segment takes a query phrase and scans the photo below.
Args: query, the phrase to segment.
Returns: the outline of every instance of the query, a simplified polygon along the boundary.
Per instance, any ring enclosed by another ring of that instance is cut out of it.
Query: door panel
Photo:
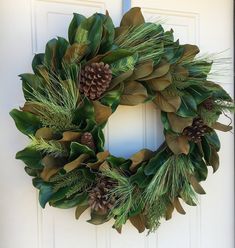
[[[0,182],[1,202],[0,223],[1,227],[0,238],[0,248],[73,248],[77,247],[88,248],[126,248],[130,247],[143,248],[208,248],[233,247],[233,156],[233,137],[231,133],[219,134],[223,145],[220,153],[221,161],[221,167],[215,175],[210,174],[207,182],[202,185],[208,194],[199,199],[200,203],[198,207],[185,207],[188,215],[184,216],[174,213],[172,220],[163,223],[157,232],[148,236],[139,233],[128,223],[123,229],[123,234],[119,235],[115,230],[111,229],[112,221],[102,226],[94,226],[85,222],[89,217],[88,211],[77,221],[74,217],[74,209],[66,210],[55,209],[47,206],[45,210],[41,209],[37,202],[37,192],[32,188],[30,178],[26,176],[22,168],[22,163],[14,159],[14,154],[26,145],[27,139],[18,132],[8,114],[9,110],[23,104],[23,96],[21,92],[21,86],[17,75],[23,72],[31,71],[30,64],[34,53],[38,53],[43,51],[47,40],[56,36],[67,37],[67,28],[73,12],[78,12],[88,16],[95,12],[104,12],[107,8],[117,26],[122,14],[122,9],[132,6],[141,6],[146,19],[152,21],[159,20],[166,29],[174,28],[175,32],[175,37],[180,39],[181,43],[194,43],[200,45],[202,52],[216,52],[225,50],[232,47],[232,0],[194,0],[190,1],[184,0],[179,1],[167,0],[163,1],[137,0],[128,1],[114,0],[18,0],[16,5],[15,0],[9,0],[4,2],[0,0],[0,32],[2,36],[0,50],[0,68],[2,87],[0,94],[0,128],[2,136],[0,140],[2,173]],[[111,117],[105,130],[106,140],[106,146],[113,155],[128,157],[144,147],[155,150],[163,141],[162,126],[159,112],[150,104],[132,107],[120,106],[116,112]],[[232,71],[230,67],[229,75],[220,78],[221,84],[228,92],[233,93]],[[222,55],[233,57],[231,49]],[[227,123],[228,119],[222,118]]]

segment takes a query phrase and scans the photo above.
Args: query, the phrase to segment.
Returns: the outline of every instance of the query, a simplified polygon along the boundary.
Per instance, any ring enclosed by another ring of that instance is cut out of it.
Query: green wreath
[[[162,217],[170,219],[175,208],[179,213],[186,214],[178,198],[190,205],[196,205],[197,201],[196,193],[201,194],[205,193],[199,182],[207,178],[207,166],[212,166],[214,171],[218,170],[220,142],[214,129],[229,131],[231,127],[217,122],[220,114],[234,110],[233,100],[225,90],[217,84],[206,80],[213,64],[205,57],[195,57],[200,52],[196,45],[180,45],[178,40],[174,40],[172,30],[165,32],[160,24],[145,22],[140,8],[133,8],[123,16],[120,26],[115,28],[109,15],[97,13],[88,18],[75,13],[68,30],[68,41],[60,37],[48,41],[44,54],[36,54],[32,62],[33,73],[20,74],[23,85],[23,91],[26,102],[20,110],[14,109],[10,114],[19,130],[30,138],[30,144],[23,150],[16,153],[16,159],[20,159],[26,164],[25,169],[26,173],[33,177],[33,184],[39,191],[39,201],[43,209],[48,202],[52,207],[65,208],[76,207],[76,219],[89,207],[91,219],[87,221],[93,224],[101,224],[114,218],[114,229],[120,232],[123,224],[128,220],[141,232],[148,228],[151,233],[159,226]],[[152,101],[161,112],[161,118],[164,128],[165,142],[155,151],[144,149],[136,153],[129,159],[114,156],[104,149],[104,138],[103,129],[110,115],[121,105],[135,105]]]

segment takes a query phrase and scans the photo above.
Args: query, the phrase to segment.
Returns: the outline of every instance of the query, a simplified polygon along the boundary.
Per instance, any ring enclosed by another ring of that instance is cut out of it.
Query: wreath
[[[39,191],[39,202],[43,209],[47,203],[56,208],[75,208],[77,220],[86,209],[90,207],[90,223],[97,225],[114,219],[113,227],[119,232],[128,219],[141,232],[147,229],[151,232],[157,229],[162,218],[170,219],[175,208],[180,214],[186,214],[180,202],[195,206],[197,202],[197,195],[206,193],[199,183],[207,178],[208,166],[212,166],[214,172],[218,169],[220,142],[215,130],[230,131],[232,126],[222,124],[217,121],[221,114],[234,110],[233,100],[221,86],[207,79],[213,61],[207,56],[195,56],[200,52],[197,46],[188,44],[182,45],[174,39],[172,30],[166,32],[159,23],[145,22],[140,9],[136,7],[127,12],[123,17],[119,27],[115,27],[108,13],[104,14],[96,13],[88,18],[75,13],[68,29],[68,41],[60,37],[51,40],[46,44],[45,53],[35,54],[32,63],[33,73],[20,74],[23,91],[26,102],[20,110],[14,109],[10,113],[18,129],[30,139],[29,146],[16,154],[16,158],[24,161],[26,173],[32,177],[33,184]],[[128,159],[114,156],[104,149],[104,137],[103,130],[109,118],[115,111],[119,105],[135,105],[151,101],[161,112],[161,118],[164,128],[165,141],[155,152],[144,148]]]

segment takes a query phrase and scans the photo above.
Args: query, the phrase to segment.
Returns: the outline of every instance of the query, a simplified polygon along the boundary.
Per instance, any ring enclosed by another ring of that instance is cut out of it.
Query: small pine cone
[[[110,69],[108,64],[105,64],[102,62],[98,63],[92,63],[81,70],[80,77],[80,92],[82,93],[91,100],[97,100],[108,88],[110,84],[112,77],[112,72]]]
[[[193,141],[191,142],[197,143],[201,141],[201,137],[205,135],[205,134],[208,130],[208,127],[204,124],[202,119],[198,117],[193,120],[192,126],[186,127],[183,131],[183,135],[187,136],[188,140]]]
[[[205,109],[209,111],[213,110],[214,106],[214,102],[212,98],[209,98],[205,100],[202,104]]]
[[[80,140],[81,144],[85,145],[90,148],[90,149],[95,150],[95,145],[93,137],[91,133],[87,132],[83,133]]]
[[[110,190],[112,190],[117,184],[116,182],[111,179],[107,177],[100,177],[97,181],[97,182],[94,188],[91,189],[89,193],[89,199],[88,201],[90,206],[92,210],[99,212],[101,214],[107,214],[112,207],[113,207],[116,200],[114,196],[110,195]]]

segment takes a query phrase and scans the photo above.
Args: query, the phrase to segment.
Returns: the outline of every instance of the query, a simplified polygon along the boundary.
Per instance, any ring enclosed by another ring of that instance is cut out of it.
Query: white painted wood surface
[[[67,28],[73,12],[78,12],[89,15],[95,12],[103,12],[107,9],[117,25],[119,21],[123,10],[122,0],[16,0],[0,1],[0,71],[1,79],[0,102],[0,131],[1,135],[0,144],[1,149],[0,154],[1,167],[0,182],[0,248],[73,248],[77,247],[88,248],[127,248],[131,247],[142,248],[222,248],[233,248],[234,243],[234,198],[233,185],[234,181],[233,142],[233,137],[231,133],[219,134],[223,145],[220,153],[221,161],[221,167],[215,175],[210,174],[207,182],[203,185],[208,194],[200,199],[200,207],[186,207],[187,215],[183,216],[175,213],[172,220],[163,223],[157,232],[146,237],[146,233],[140,235],[129,223],[124,227],[122,236],[111,229],[112,222],[96,227],[84,221],[89,218],[87,212],[77,222],[74,217],[74,209],[66,210],[61,210],[48,207],[44,210],[39,207],[37,201],[37,192],[32,188],[30,178],[24,173],[22,163],[14,159],[15,153],[26,145],[27,139],[15,129],[13,122],[10,118],[8,112],[13,108],[23,104],[23,96],[21,92],[21,86],[17,75],[23,72],[31,71],[30,64],[34,53],[42,52],[47,39],[57,36],[66,36]],[[181,43],[194,43],[200,45],[202,52],[216,52],[231,49],[224,55],[232,57],[232,0],[183,0],[179,1],[171,0],[158,1],[142,0],[125,1],[125,5],[134,6],[141,6],[147,19],[152,20],[159,19],[163,20],[165,28],[174,28],[176,37],[181,39]],[[128,157],[133,153],[144,147],[156,149],[163,140],[162,127],[159,117],[159,113],[150,105],[132,107],[121,106],[110,119],[109,124],[106,130],[107,140],[106,146],[113,154]],[[233,92],[232,69],[228,76],[221,78],[221,84],[231,93]]]

